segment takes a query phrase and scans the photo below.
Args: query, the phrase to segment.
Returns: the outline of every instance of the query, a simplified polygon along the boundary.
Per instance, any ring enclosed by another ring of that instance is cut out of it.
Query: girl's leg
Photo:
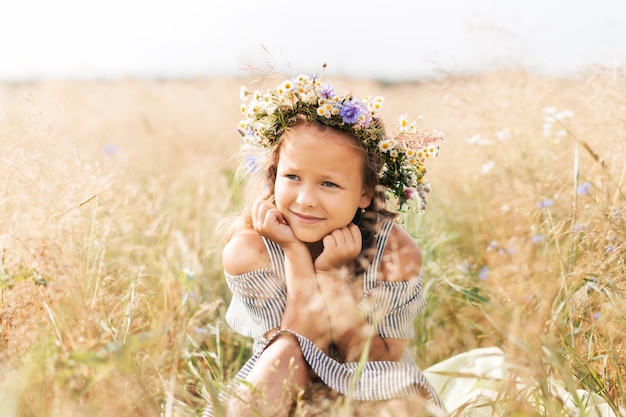
[[[308,366],[303,356],[298,341],[294,335],[287,333],[283,333],[274,340],[263,352],[260,356],[244,382],[230,400],[227,406],[227,417],[236,417],[260,416],[267,417],[283,417],[288,415],[299,392],[304,389],[310,380]]]

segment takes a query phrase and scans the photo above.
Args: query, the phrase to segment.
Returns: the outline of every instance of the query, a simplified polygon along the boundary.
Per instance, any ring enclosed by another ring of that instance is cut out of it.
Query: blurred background
[[[240,75],[244,66],[264,67],[270,65],[284,71],[313,73],[326,61],[328,75],[382,79],[392,81],[479,72],[502,67],[567,77],[593,66],[616,67],[626,63],[626,2],[615,0],[529,0],[522,3],[493,0],[447,0],[412,2],[398,0],[346,2],[326,0],[312,2],[236,0],[232,1],[188,0],[171,1],[125,0],[94,1],[64,0],[25,0],[17,2],[4,1],[0,7],[0,81],[21,81],[45,78],[117,78],[121,77],[188,78]]]

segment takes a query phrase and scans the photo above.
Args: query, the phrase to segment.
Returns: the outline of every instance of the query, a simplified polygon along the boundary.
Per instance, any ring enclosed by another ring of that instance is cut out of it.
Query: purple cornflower
[[[335,91],[333,86],[331,85],[322,85],[317,91],[318,95],[323,98],[328,99],[335,97]]]
[[[353,124],[359,121],[360,116],[364,113],[365,109],[361,104],[351,99],[344,102],[340,108],[339,113],[344,123],[349,124]]]
[[[539,208],[548,208],[553,206],[553,200],[549,198],[545,198],[537,202],[536,206]]]
[[[585,182],[577,186],[577,193],[580,195],[585,195],[589,194],[591,188],[591,184],[589,182]]]
[[[545,236],[541,234],[536,234],[538,235],[533,235],[531,238],[532,242],[537,244],[542,242],[545,240]]]
[[[487,266],[483,266],[480,271],[478,276],[481,281],[486,281],[488,273],[489,273],[489,269]]]
[[[516,250],[517,249],[513,246],[508,246],[510,247],[498,249],[500,250],[497,252],[501,255],[506,255],[506,254],[510,255],[514,255]]]

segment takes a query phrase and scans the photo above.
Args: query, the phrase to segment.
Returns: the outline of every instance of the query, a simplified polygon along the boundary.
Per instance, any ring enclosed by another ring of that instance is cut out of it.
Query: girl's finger
[[[354,244],[358,245],[360,247],[362,243],[362,237],[361,232],[357,225],[351,223],[348,227],[349,232]]]
[[[253,216],[253,225],[257,230],[268,226],[268,215],[273,208],[273,205],[265,202],[258,202],[254,205],[252,214]]]

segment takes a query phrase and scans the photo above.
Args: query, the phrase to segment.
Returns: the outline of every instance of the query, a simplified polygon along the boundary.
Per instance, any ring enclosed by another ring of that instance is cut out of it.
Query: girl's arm
[[[330,342],[330,329],[328,313],[317,281],[310,252],[304,244],[296,238],[291,229],[284,221],[282,215],[274,205],[262,202],[255,205],[253,212],[253,223],[256,231],[280,245],[284,251],[285,273],[287,292],[285,309],[281,323],[281,328],[291,330],[311,340],[327,354]]]
[[[355,226],[348,226],[347,234],[335,232],[336,238],[324,240],[324,251],[315,263],[318,280],[326,301],[331,322],[331,332],[332,338],[346,362],[358,361],[365,348],[369,346],[368,360],[400,360],[407,345],[407,340],[380,337],[375,328],[368,321],[364,313],[359,306],[359,300],[353,293],[346,278],[350,277],[349,271],[338,266],[333,254],[345,253],[345,249],[341,249],[339,245],[358,247],[360,251],[360,234]],[[399,227],[394,225],[383,257],[379,279],[390,281],[406,281],[418,275],[421,267],[421,253],[418,246],[408,234]],[[351,238],[345,236],[355,236],[355,231],[359,238]],[[323,257],[326,252],[329,257]]]

